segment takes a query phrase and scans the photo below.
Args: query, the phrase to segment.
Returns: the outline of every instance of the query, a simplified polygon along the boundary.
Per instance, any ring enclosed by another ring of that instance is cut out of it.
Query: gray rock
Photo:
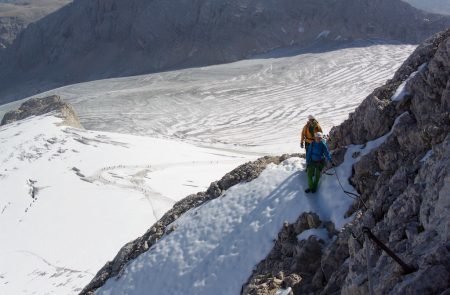
[[[449,108],[447,102],[450,67],[449,55],[450,49],[450,30],[437,35],[420,46],[398,71],[393,79],[380,89],[388,89],[390,94],[392,86],[405,79],[422,64],[427,64],[426,68],[409,81],[406,87],[408,94],[407,101],[398,103],[390,101],[386,98],[385,116],[378,116],[378,120],[371,122],[377,126],[386,125],[388,130],[392,128],[393,119],[405,111],[409,113],[402,116],[389,139],[377,149],[366,156],[355,166],[355,175],[351,178],[362,191],[367,186],[364,192],[371,200],[370,205],[376,219],[368,224],[367,219],[363,217],[363,222],[390,248],[406,262],[419,269],[406,277],[399,266],[388,256],[376,248],[371,247],[372,272],[376,294],[437,294],[449,288],[448,273],[450,261],[450,254],[448,250],[450,210],[449,202],[450,132]],[[366,264],[365,249],[368,245],[364,242],[364,248],[352,241],[349,248],[349,271],[340,288],[341,294],[367,294]],[[347,127],[359,124],[373,108],[378,112],[376,105],[356,109],[356,114],[350,117],[349,122],[337,127],[333,134],[337,136],[352,131]],[[353,132],[353,139],[362,142],[373,139],[374,134],[359,131]],[[383,173],[374,181],[368,176],[380,168]],[[335,138],[336,146],[348,144],[348,139]],[[429,158],[422,160],[425,153],[432,148],[433,152]],[[368,210],[364,215],[371,214]],[[338,241],[344,238],[339,236]]]
[[[375,294],[445,294],[450,287],[449,274],[450,268],[450,60],[450,29],[431,37],[415,51],[399,69],[392,80],[372,93],[345,122],[331,131],[330,145],[337,149],[334,153],[340,155],[348,144],[362,144],[386,134],[392,129],[392,133],[385,142],[363,157],[353,168],[352,182],[368,205],[368,210],[361,210],[354,221],[336,235],[333,242],[326,246],[318,253],[307,246],[299,246],[290,262],[280,249],[289,246],[289,239],[295,232],[309,228],[307,218],[301,216],[297,224],[283,228],[271,254],[260,264],[244,290],[259,289],[258,283],[264,283],[265,279],[255,280],[258,275],[269,274],[283,266],[292,272],[284,270],[286,274],[296,273],[302,277],[302,281],[293,287],[294,294],[368,294],[368,286],[366,249],[370,250],[370,261]],[[406,275],[399,265],[371,242],[365,242],[361,232],[363,226],[369,227],[376,236],[405,262],[417,270]],[[397,87],[414,72],[422,68],[406,85],[407,96],[401,103],[389,100]],[[306,251],[315,257],[314,261],[304,259]],[[302,257],[303,265],[293,264],[297,257]],[[270,294],[271,288],[266,288],[267,293],[261,292],[257,294]],[[395,126],[394,121],[402,115]],[[357,212],[354,207],[351,212]],[[320,265],[315,264],[320,259]]]
[[[290,287],[297,293],[298,285],[301,284],[309,287],[314,284],[320,284],[323,278],[318,275],[314,276],[321,262],[320,257],[322,255],[323,241],[318,240],[315,236],[310,237],[306,240],[298,241],[297,236],[304,231],[313,228],[318,228],[324,225],[317,214],[313,213],[303,213],[294,224],[285,223],[279,234],[271,253],[262,261],[257,265],[254,272],[243,289],[243,294],[273,294],[281,286],[273,285],[270,283],[278,273],[282,273],[289,279],[285,279],[283,287]],[[330,235],[334,234],[334,227],[328,226],[326,228],[333,230]]]

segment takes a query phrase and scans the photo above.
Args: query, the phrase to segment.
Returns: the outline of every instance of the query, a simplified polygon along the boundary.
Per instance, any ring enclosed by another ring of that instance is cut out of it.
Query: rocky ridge
[[[419,43],[431,34],[450,26],[450,17],[422,12],[399,0],[293,0],[233,0],[228,2],[199,0],[193,1],[162,1],[78,0],[28,27],[19,36],[0,56],[0,104],[68,84],[99,79],[163,71],[188,67],[209,65],[234,61],[278,48],[293,46],[306,47],[319,44],[339,44],[357,39],[377,39],[392,40],[409,43]]]
[[[280,233],[279,238],[269,256],[257,266],[244,289],[244,294],[274,294],[280,287],[291,287],[294,294],[368,294],[368,285],[366,249],[370,250],[370,261],[375,294],[446,294],[450,289],[450,187],[450,29],[436,35],[422,44],[387,83],[373,92],[343,124],[330,130],[331,144],[338,161],[342,161],[343,156],[349,145],[356,144],[363,145],[392,131],[384,143],[363,157],[355,164],[352,182],[367,205],[368,211],[356,204],[350,213],[357,211],[355,220],[339,233],[334,233],[334,242],[327,244],[314,236],[305,241],[297,241],[297,235],[306,227],[300,226],[302,217],[294,224],[285,226]],[[371,242],[365,242],[361,234],[363,226],[369,227],[378,238],[416,270],[406,275],[394,261]],[[391,99],[400,85],[405,87],[397,102]],[[333,231],[329,230],[329,235],[333,237]],[[285,279],[296,276],[296,280]],[[321,223],[315,221],[315,228]],[[318,250],[318,242],[323,246]]]
[[[83,128],[76,113],[71,105],[63,101],[59,96],[54,95],[46,97],[42,98],[33,98],[25,102],[16,110],[10,111],[5,114],[0,124],[1,126],[21,120],[33,116],[37,116],[55,112],[57,117],[63,118],[63,125],[69,126],[77,128]]]

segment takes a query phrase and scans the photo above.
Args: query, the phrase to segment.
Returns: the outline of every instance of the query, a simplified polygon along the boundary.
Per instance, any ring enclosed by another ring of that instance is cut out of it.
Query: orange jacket
[[[312,143],[310,142],[314,141],[315,135],[315,133],[319,132],[323,132],[321,127],[317,120],[311,120],[313,121],[308,121],[307,123],[303,128],[301,135],[301,143],[307,142],[305,143]]]

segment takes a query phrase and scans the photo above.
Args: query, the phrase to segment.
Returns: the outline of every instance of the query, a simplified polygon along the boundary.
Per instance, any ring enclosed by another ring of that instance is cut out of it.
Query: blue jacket
[[[306,154],[306,158],[307,164],[311,164],[313,161],[316,162],[324,160],[326,158],[331,163],[332,159],[327,146],[326,142],[322,140],[320,143],[313,141],[309,146]]]

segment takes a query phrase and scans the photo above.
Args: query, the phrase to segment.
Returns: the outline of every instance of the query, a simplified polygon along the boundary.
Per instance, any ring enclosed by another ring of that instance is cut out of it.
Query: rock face
[[[290,157],[302,155],[296,154],[291,155],[284,155],[280,157],[266,157],[242,165],[227,174],[220,180],[212,183],[206,192],[202,192],[191,195],[180,201],[157,222],[142,236],[124,246],[113,260],[109,262],[99,271],[91,282],[80,294],[94,294],[95,290],[102,286],[108,279],[118,275],[123,268],[127,263],[146,251],[160,239],[165,235],[168,235],[173,229],[168,226],[190,209],[195,208],[210,200],[217,198],[225,191],[231,187],[242,182],[248,182],[258,177],[269,163],[279,164]]]
[[[243,294],[261,295],[264,294],[275,294],[277,289],[290,287],[294,291],[300,284],[304,285],[312,282],[310,281],[315,272],[320,266],[320,259],[323,254],[322,249],[326,242],[314,236],[310,236],[308,239],[299,241],[297,236],[307,230],[321,228],[326,229],[330,237],[337,233],[334,228],[334,225],[330,222],[325,223],[319,219],[318,215],[314,213],[303,213],[294,224],[290,224],[286,223],[280,233],[273,249],[266,259],[259,264],[256,268],[254,274],[247,284],[243,289]],[[308,273],[310,277],[307,278]]]
[[[402,0],[420,9],[434,13],[450,15],[450,2],[446,0],[429,0],[425,1],[419,0]]]
[[[77,128],[83,128],[79,121],[78,117],[75,112],[72,106],[62,101],[61,97],[53,95],[55,96],[51,96],[43,98],[33,98],[25,102],[16,110],[11,111],[5,114],[1,122],[0,126],[11,123],[17,121],[22,120],[31,116],[37,116],[47,114],[55,111],[57,116],[63,118],[63,124],[69,126]]]
[[[154,1],[138,0],[125,1],[117,0],[78,0],[64,7],[57,12],[29,26],[0,57],[0,104],[66,84],[97,79],[147,73],[178,68],[208,65],[233,61],[277,48],[294,45],[307,46],[321,42],[339,42],[346,40],[376,38],[412,43],[419,43],[428,36],[450,26],[450,18],[422,12],[399,0],[255,0],[234,0],[225,2],[218,0],[195,0]],[[23,81],[27,81],[27,87],[23,87]]]
[[[66,4],[72,1],[70,0],[0,0],[0,50],[7,47],[14,41],[18,34],[30,24],[42,18]]]
[[[295,294],[368,294],[367,258],[365,250],[370,249],[371,278],[375,294],[449,294],[450,286],[450,83],[450,29],[429,39],[416,50],[386,85],[375,90],[345,122],[331,131],[332,145],[337,153],[342,153],[349,144],[363,144],[391,131],[385,142],[355,163],[352,182],[369,208],[359,211],[355,220],[337,235],[332,243],[312,252],[317,259],[312,261],[302,256],[301,251],[293,252],[277,250],[294,246],[307,249],[291,235],[291,239],[279,238],[272,252],[257,268],[244,289],[246,294],[273,294],[281,284],[269,284],[279,275],[280,268],[284,275],[298,275],[302,280],[291,287]],[[403,273],[402,268],[371,242],[365,242],[361,234],[363,226],[369,227],[376,236],[416,271],[408,274]],[[403,82],[404,92],[397,101],[390,99]],[[282,229],[280,236],[285,235],[286,229]],[[301,270],[296,267],[305,264]]]

